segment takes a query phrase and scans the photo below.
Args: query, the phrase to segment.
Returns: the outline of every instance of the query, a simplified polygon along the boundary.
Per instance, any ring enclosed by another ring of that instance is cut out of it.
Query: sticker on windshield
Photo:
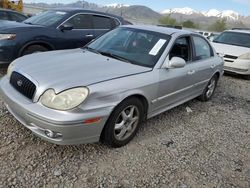
[[[56,14],[65,15],[67,13],[65,12],[57,11]]]
[[[151,50],[149,53],[151,55],[152,55],[156,56],[160,50],[166,42],[166,40],[164,39],[160,39]]]

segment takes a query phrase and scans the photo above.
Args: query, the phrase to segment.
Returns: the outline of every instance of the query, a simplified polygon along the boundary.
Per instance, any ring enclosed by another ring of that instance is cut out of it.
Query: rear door
[[[193,49],[193,60],[191,64],[190,62],[190,71],[191,75],[195,82],[193,90],[195,93],[200,94],[203,90],[212,76],[215,71],[216,67],[215,61],[215,55],[213,51],[211,46],[206,39],[197,35],[193,35],[192,37]]]
[[[109,17],[102,15],[92,15],[93,25],[95,36],[96,37],[98,37],[115,28],[119,26],[120,24],[120,22],[115,18]]]
[[[61,31],[58,28],[59,40],[60,46],[59,44],[60,49],[62,49],[69,48],[67,49],[74,48],[82,47],[85,45],[95,38],[95,36],[93,28],[92,16],[90,14],[86,14],[82,13],[84,14],[79,14],[75,15],[67,21],[62,24],[63,25],[72,25],[73,27],[73,29],[68,31],[69,30]]]

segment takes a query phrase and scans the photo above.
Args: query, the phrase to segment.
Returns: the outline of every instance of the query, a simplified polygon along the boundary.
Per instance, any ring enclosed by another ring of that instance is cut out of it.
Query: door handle
[[[88,34],[84,36],[88,37],[94,37],[94,35],[90,34]]]
[[[211,67],[212,69],[215,68],[216,65],[212,65]]]
[[[192,75],[197,71],[194,70],[192,70],[188,72],[188,75]]]

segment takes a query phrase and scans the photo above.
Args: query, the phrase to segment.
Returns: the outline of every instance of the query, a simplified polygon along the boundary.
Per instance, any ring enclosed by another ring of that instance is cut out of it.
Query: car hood
[[[117,78],[136,74],[145,72],[153,70],[150,68],[144,67],[128,63],[97,54],[80,49],[75,49],[73,50],[66,50],[47,52],[29,55],[23,57],[18,59],[14,63],[14,70],[23,74],[35,81],[38,86],[45,90],[49,88],[53,88],[58,92],[62,90],[74,87],[82,86],[86,86],[97,83]]]
[[[10,32],[17,31],[17,32],[21,30],[19,29],[26,28],[40,28],[43,26],[31,25],[27,24],[13,21],[0,20],[0,26],[1,24],[0,31],[1,32],[8,32],[8,31]]]
[[[223,44],[221,43],[217,43],[213,42],[212,44],[215,49],[217,53],[219,53],[223,55],[229,55],[239,57],[239,56],[250,52],[250,48],[237,46],[233,45]]]

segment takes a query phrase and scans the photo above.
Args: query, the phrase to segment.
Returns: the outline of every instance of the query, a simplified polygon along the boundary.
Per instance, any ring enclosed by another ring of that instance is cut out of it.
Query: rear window
[[[224,32],[218,36],[213,42],[217,43],[221,43],[226,44],[239,46],[246,47],[250,48],[250,34],[237,32]]]

